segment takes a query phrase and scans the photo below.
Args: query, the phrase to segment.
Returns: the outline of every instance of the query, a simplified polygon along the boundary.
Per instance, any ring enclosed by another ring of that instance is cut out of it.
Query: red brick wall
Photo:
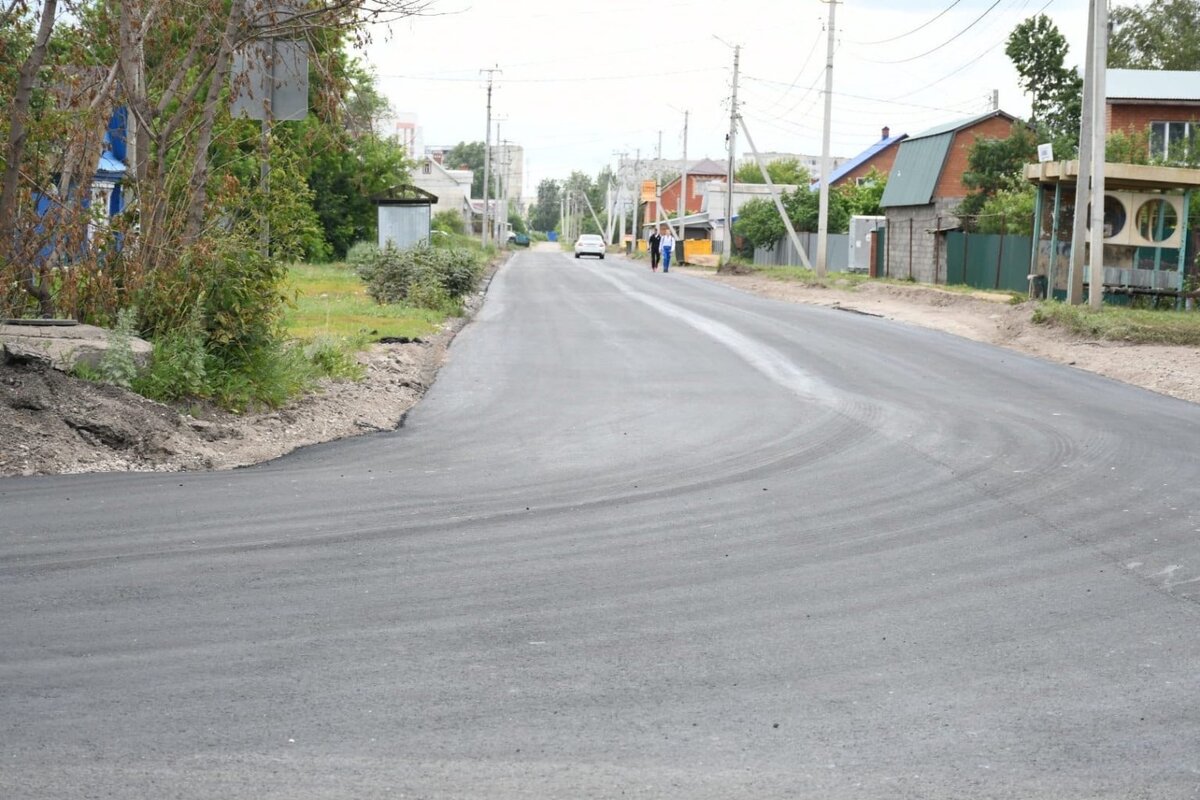
[[[901,142],[896,142],[880,152],[832,184],[835,187],[847,184],[853,185],[857,178],[866,176],[873,168],[887,176],[892,168]]]
[[[969,152],[976,139],[983,138],[1003,139],[1009,136],[1014,123],[1003,117],[997,115],[956,133],[940,177],[934,193],[934,198],[961,198],[967,196],[968,190],[962,183],[962,175],[967,169]]]
[[[1106,117],[1109,131],[1124,131],[1131,134],[1143,134],[1147,132],[1151,122],[1188,122],[1200,120],[1200,104],[1126,104],[1110,102],[1107,106]]]
[[[725,175],[702,175],[689,173],[687,177],[688,193],[686,204],[686,213],[694,213],[699,212],[703,200],[700,188],[706,183],[713,180],[724,180]],[[676,180],[662,191],[662,202],[667,213],[672,215],[678,212],[680,188],[680,181]],[[646,204],[647,212],[646,219],[653,219],[658,215],[655,201],[650,201]]]

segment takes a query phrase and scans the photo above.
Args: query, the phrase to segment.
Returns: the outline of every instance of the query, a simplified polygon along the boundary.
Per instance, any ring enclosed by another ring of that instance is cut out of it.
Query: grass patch
[[[321,337],[332,337],[359,349],[381,337],[425,337],[437,331],[445,315],[439,311],[414,307],[404,304],[377,304],[367,293],[365,284],[349,266],[342,264],[296,264],[289,268],[289,290],[295,292],[295,307],[285,315],[284,323],[289,334],[296,339],[311,341]]]
[[[796,266],[769,266],[765,267],[749,267],[754,274],[774,280],[799,283],[806,286],[825,288],[832,286],[839,288],[855,289],[862,284],[874,280],[867,275],[858,273],[838,272],[827,272],[825,279],[818,279],[814,270]]]
[[[1106,306],[1097,311],[1087,306],[1074,306],[1055,301],[1047,301],[1040,304],[1034,311],[1032,319],[1035,323],[1055,326],[1084,337],[1103,340],[1176,345],[1200,345],[1200,314],[1186,311],[1134,309]]]

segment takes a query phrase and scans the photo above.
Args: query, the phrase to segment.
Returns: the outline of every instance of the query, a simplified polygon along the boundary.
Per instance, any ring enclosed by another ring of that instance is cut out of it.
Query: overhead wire
[[[852,40],[852,43],[867,46],[871,46],[893,42],[911,35],[920,31],[935,22],[959,4],[963,0],[954,0],[951,4],[925,23],[907,32],[891,37],[879,40],[862,42]]]
[[[977,24],[990,14],[1003,0],[995,0],[981,15],[960,31],[933,48],[917,55],[902,59],[881,61],[871,60],[873,63],[884,64],[898,64],[911,62],[927,56],[940,50],[953,42],[970,30]]]

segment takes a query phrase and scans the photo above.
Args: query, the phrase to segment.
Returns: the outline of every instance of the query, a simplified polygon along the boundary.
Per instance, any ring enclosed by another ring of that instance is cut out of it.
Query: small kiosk
[[[420,243],[429,241],[431,233],[431,210],[438,200],[437,196],[415,186],[408,185],[392,187],[382,194],[371,199],[377,207],[378,246],[381,250],[389,244],[398,249],[405,249]]]
[[[1104,242],[1104,292],[1109,295],[1182,297],[1187,290],[1185,278],[1194,255],[1189,228],[1189,205],[1193,193],[1200,187],[1200,170],[1175,167],[1105,163]],[[1069,279],[1069,267],[1079,161],[1064,161],[1025,165],[1024,177],[1037,186],[1033,243],[1030,260],[1030,287],[1039,286],[1034,294],[1050,297],[1065,297]],[[1085,270],[1084,285],[1089,281]]]

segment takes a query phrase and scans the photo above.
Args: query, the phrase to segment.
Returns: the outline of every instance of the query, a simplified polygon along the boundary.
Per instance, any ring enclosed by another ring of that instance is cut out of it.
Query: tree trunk
[[[213,71],[211,76],[197,138],[195,157],[189,181],[189,197],[184,238],[184,245],[192,243],[199,237],[203,226],[207,195],[209,148],[218,110],[220,95],[226,81],[231,64],[233,45],[242,20],[243,3],[233,2],[231,6]]]
[[[39,27],[32,49],[18,75],[18,86],[9,111],[10,127],[3,181],[0,187],[0,219],[12,227],[0,237],[0,257],[17,258],[16,243],[19,225],[15,224],[18,204],[20,167],[22,163],[27,135],[27,123],[33,92],[38,82],[38,74],[44,62],[55,21],[58,0],[44,0]],[[21,284],[37,300],[44,316],[52,315],[53,305],[48,286],[40,280],[30,264],[24,262],[21,267]]]

